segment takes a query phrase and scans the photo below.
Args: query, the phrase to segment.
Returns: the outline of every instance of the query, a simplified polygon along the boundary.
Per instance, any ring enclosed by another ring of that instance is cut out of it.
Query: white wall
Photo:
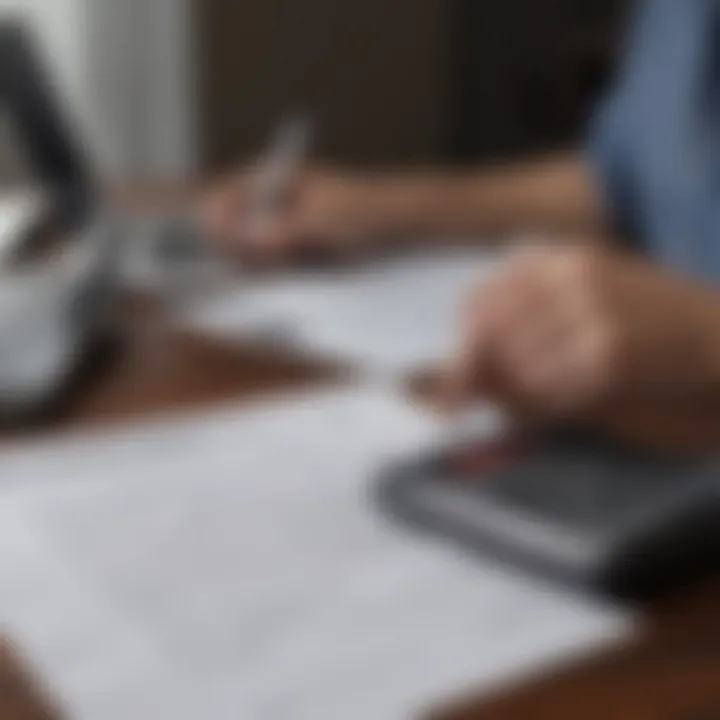
[[[89,89],[96,114],[96,126],[104,131],[104,144],[112,166],[133,174],[179,175],[192,169],[194,162],[194,149],[192,119],[192,85],[189,31],[191,23],[187,13],[188,0],[84,0],[88,3],[85,21],[89,56],[93,67]]]
[[[71,95],[72,104],[83,105],[86,98],[84,73],[85,57],[83,3],[87,0],[0,0],[0,18],[11,18],[20,17],[30,23],[39,38],[41,46],[47,57],[52,59],[53,68],[63,90]]]
[[[29,20],[41,42],[72,114],[78,122],[92,154],[102,169],[113,175],[182,175],[192,171],[195,157],[192,116],[192,59],[190,55],[190,20],[187,14],[188,0],[0,0],[0,16],[18,13]]]

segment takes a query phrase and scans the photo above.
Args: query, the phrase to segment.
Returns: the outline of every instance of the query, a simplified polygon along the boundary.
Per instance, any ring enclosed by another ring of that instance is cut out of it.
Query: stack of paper
[[[405,533],[378,515],[368,495],[370,485],[389,456],[425,445],[437,431],[431,421],[401,400],[374,390],[322,392],[246,411],[230,409],[202,419],[168,422],[107,437],[82,438],[0,455],[0,614],[5,630],[35,660],[74,720],[178,720],[205,717],[215,720],[398,720],[460,692],[485,688],[603,644],[628,628],[624,616],[588,603]]]

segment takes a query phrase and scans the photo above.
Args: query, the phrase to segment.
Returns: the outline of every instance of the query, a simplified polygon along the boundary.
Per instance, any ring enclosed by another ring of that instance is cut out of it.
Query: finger
[[[286,262],[290,255],[295,236],[293,227],[289,220],[283,217],[258,216],[251,219],[247,219],[239,226],[235,242],[236,253],[243,261],[254,264],[271,265],[282,262]]]
[[[199,215],[203,230],[207,237],[221,246],[224,250],[232,252],[236,250],[241,242],[241,220],[248,201],[247,194],[249,179],[244,175],[220,183],[217,189],[209,193],[199,204]]]
[[[448,365],[444,373],[443,390],[444,406],[447,411],[452,412],[459,410],[474,398],[482,385],[481,379],[484,349],[484,341],[480,333],[476,333],[465,340],[460,350]]]
[[[479,392],[491,387],[483,388],[492,373],[488,373],[495,336],[499,337],[520,318],[533,315],[542,304],[543,299],[541,295],[544,289],[535,279],[535,252],[515,253],[513,257],[495,277],[470,293],[465,304],[461,346],[453,361],[446,370],[446,396],[450,405],[461,405]]]
[[[227,219],[230,207],[230,199],[227,190],[222,190],[214,191],[201,199],[198,205],[198,214],[203,232],[208,236],[215,238],[225,236],[227,229]]]
[[[561,296],[549,294],[540,297],[536,303],[524,313],[516,315],[498,331],[498,352],[511,371],[529,361],[536,356],[562,350],[570,345],[596,322],[596,316],[590,304],[585,302],[581,298],[571,297],[566,300]]]
[[[607,385],[611,369],[606,356],[602,355],[604,336],[600,325],[591,323],[567,336],[564,342],[547,345],[537,350],[528,362],[517,369],[516,374],[522,390],[546,416],[582,414],[603,400],[603,390]]]
[[[515,252],[513,261],[508,265],[500,277],[493,294],[490,310],[490,319],[492,324],[500,329],[504,326],[514,324],[520,319],[544,312],[546,307],[556,300],[557,291],[548,272],[548,263],[546,253],[540,248],[532,247]]]
[[[461,331],[462,341],[459,350],[446,372],[446,397],[450,406],[460,406],[479,393],[490,392],[497,383],[491,380],[492,376],[499,374],[490,372],[492,349],[495,343],[493,338],[506,326],[511,324],[516,314],[521,314],[524,306],[531,303],[524,279],[518,271],[518,266],[510,263],[490,281],[483,284],[470,293],[465,304]]]
[[[471,399],[482,385],[481,380],[488,350],[487,315],[488,302],[492,296],[492,289],[488,287],[475,290],[466,304],[461,323],[461,340],[457,351],[445,369],[443,387],[446,408],[451,411],[460,408]]]
[[[512,370],[514,366],[522,363],[526,357],[532,357],[556,345],[561,347],[569,342],[574,334],[579,333],[594,322],[598,311],[589,294],[571,282],[572,278],[566,271],[564,261],[554,261],[515,267],[514,282],[508,283],[505,291],[508,296],[496,311],[496,331],[499,354]]]

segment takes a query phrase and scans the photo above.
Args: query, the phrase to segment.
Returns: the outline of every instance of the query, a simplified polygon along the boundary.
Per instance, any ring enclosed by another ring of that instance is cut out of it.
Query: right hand
[[[203,198],[201,214],[206,235],[223,251],[244,260],[253,260],[264,263],[289,262],[308,256],[352,257],[368,249],[371,239],[383,231],[379,205],[382,195],[374,181],[324,170],[307,169],[299,173],[274,212],[265,214],[254,211],[257,201],[259,180],[257,171],[250,169],[235,174],[223,180]]]

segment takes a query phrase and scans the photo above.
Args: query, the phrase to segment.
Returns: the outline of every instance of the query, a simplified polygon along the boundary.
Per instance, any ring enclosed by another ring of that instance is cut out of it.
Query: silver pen
[[[261,159],[255,193],[250,214],[246,221],[253,223],[261,222],[277,213],[279,208],[287,194],[294,178],[306,160],[310,141],[311,131],[309,119],[299,115],[281,124],[266,155]]]

